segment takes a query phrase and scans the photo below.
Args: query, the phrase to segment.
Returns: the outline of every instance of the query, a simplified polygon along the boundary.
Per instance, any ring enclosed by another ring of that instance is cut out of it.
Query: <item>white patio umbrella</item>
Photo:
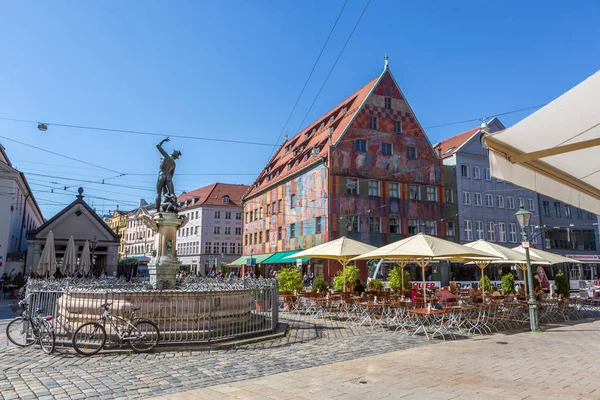
[[[498,257],[496,260],[489,260],[473,261],[480,268],[482,276],[482,286],[483,286],[484,272],[485,268],[490,264],[506,264],[517,265],[522,269],[526,269],[526,259],[525,254],[521,253],[500,245],[483,240],[478,240],[464,245],[464,246],[483,251]],[[531,256],[531,262],[538,264],[547,264],[549,263],[536,256]],[[482,299],[485,300],[485,288],[482,287]]]
[[[86,276],[90,273],[91,263],[90,247],[89,242],[87,239],[84,244],[82,253],[80,257],[79,269],[80,273]]]
[[[421,267],[422,271],[422,279],[424,300],[426,300],[425,273],[425,268],[432,260],[463,261],[486,262],[490,260],[499,259],[500,257],[436,237],[421,233],[382,247],[354,258],[352,260],[374,259],[399,260],[411,260]]]
[[[70,276],[76,271],[77,267],[77,259],[74,240],[73,236],[70,236],[65,251],[62,264],[63,272],[65,276]]]
[[[38,274],[44,276],[47,272],[51,277],[56,271],[56,258],[53,232],[49,231],[38,265],[37,270]]]
[[[291,255],[284,258],[312,258],[336,260],[342,264],[343,271],[351,258],[375,250],[376,247],[348,238],[343,236],[339,238]],[[345,289],[345,281],[344,283],[344,291]]]

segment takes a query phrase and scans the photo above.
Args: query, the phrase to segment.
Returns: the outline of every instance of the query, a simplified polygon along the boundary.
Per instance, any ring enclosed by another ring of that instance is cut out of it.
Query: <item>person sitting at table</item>
[[[540,285],[536,285],[534,291],[536,300],[538,301],[542,300],[545,294],[543,290],[541,289]]]
[[[416,301],[419,294],[418,289],[416,284],[413,284],[413,285],[410,292],[410,298],[412,302]]]
[[[448,304],[449,300],[456,299],[456,296],[450,292],[448,287],[446,286],[440,290],[437,294],[438,301],[441,306],[444,307],[448,306]]]
[[[356,280],[356,284],[354,287],[354,292],[356,292],[360,297],[365,292],[365,288],[362,284],[359,278]]]
[[[498,287],[496,286],[492,286],[491,291],[491,296],[494,297],[502,296],[502,294],[498,291]]]
[[[474,283],[472,286],[472,288],[470,291],[470,296],[473,297],[477,297],[482,295],[482,293],[480,289],[479,288],[478,284]]]
[[[521,297],[525,297],[526,295],[526,294],[525,290],[524,285],[520,285],[517,291],[517,296]]]

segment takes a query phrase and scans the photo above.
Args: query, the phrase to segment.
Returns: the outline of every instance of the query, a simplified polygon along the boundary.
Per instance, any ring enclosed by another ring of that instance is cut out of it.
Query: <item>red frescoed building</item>
[[[279,266],[268,259],[293,263],[294,259],[283,260],[280,253],[293,254],[294,250],[306,249],[344,235],[379,247],[419,232],[443,236],[443,190],[442,161],[428,139],[386,64],[382,73],[296,135],[283,143],[244,196],[244,255],[254,255],[263,273]],[[317,276],[321,274],[328,280],[340,266],[312,259],[310,264]]]

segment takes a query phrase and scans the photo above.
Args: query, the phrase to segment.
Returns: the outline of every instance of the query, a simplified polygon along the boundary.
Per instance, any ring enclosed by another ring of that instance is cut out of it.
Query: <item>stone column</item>
[[[154,214],[153,219],[156,224],[157,228],[154,245],[155,250],[148,266],[151,285],[157,289],[169,289],[175,287],[176,276],[179,266],[176,250],[176,246],[177,232],[178,228],[184,224],[184,219],[180,217],[177,213],[161,213]]]

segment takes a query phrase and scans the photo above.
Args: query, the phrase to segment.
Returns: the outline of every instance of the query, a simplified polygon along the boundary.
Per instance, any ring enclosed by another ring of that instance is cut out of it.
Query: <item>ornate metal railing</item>
[[[97,320],[102,312],[100,305],[107,302],[112,303],[111,313],[128,318],[132,307],[141,307],[134,316],[153,320],[161,330],[161,343],[209,342],[253,336],[274,331],[279,321],[279,302],[277,281],[273,279],[238,279],[230,280],[198,278],[182,280],[176,290],[153,290],[147,280],[103,279],[98,280],[65,278],[58,280],[30,280],[26,289],[32,311],[41,308],[54,317],[57,342],[68,345],[76,328],[83,323]],[[105,327],[111,339],[111,326],[107,323]]]

